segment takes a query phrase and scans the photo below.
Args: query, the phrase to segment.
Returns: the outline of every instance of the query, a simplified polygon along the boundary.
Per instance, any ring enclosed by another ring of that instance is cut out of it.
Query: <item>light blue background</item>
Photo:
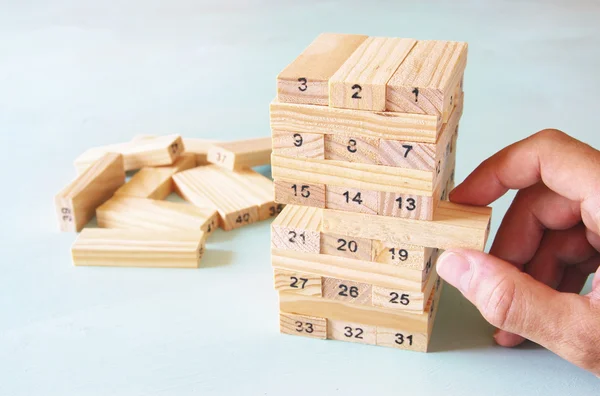
[[[0,284],[0,395],[332,395],[466,395],[533,395],[598,394],[599,380],[533,344],[513,350],[493,346],[491,330],[476,310],[451,287],[445,289],[432,343],[434,353],[423,354],[331,341],[324,342],[278,334],[278,305],[271,278],[268,222],[212,236],[200,270],[74,268],[69,255],[75,235],[58,232],[52,204],[54,195],[74,176],[73,158],[89,147],[128,140],[137,133],[178,133],[188,137],[228,139],[269,135],[268,106],[275,94],[275,75],[322,31],[429,39],[465,40],[471,44],[465,82],[466,99],[458,146],[457,180],[461,180],[485,158],[509,144],[545,127],[559,128],[600,148],[599,118],[600,66],[600,5],[591,1],[288,1],[280,0],[213,2],[187,0],[157,1],[0,0],[0,133],[2,194]],[[496,229],[512,194],[494,204]]]

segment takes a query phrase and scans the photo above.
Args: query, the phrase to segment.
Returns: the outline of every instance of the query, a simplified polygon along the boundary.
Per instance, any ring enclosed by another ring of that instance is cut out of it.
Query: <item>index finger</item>
[[[523,140],[508,146],[485,161],[477,168],[458,186],[450,193],[450,199],[454,202],[475,205],[488,205],[503,195],[510,189],[522,189],[533,185],[541,181],[549,188],[560,195],[580,203],[582,218],[587,227],[595,232],[600,234],[600,152],[588,145],[573,138],[558,130],[543,130]]]

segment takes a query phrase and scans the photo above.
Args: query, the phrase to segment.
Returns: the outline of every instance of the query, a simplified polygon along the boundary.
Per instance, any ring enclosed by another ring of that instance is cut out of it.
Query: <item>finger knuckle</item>
[[[489,323],[501,329],[513,329],[517,310],[516,303],[517,299],[516,297],[517,289],[514,281],[507,277],[502,278],[492,287],[487,295],[483,296],[483,301],[480,305],[482,314]]]
[[[600,374],[600,321],[594,318],[600,317],[595,315],[583,314],[576,322],[576,326],[571,333],[570,338],[571,349],[575,355],[573,362],[579,366],[596,374]]]

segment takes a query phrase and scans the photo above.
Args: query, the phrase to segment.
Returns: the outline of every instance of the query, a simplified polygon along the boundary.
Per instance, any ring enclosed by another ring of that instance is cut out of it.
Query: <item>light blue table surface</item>
[[[490,326],[454,288],[445,288],[429,354],[279,335],[278,308],[269,259],[269,222],[265,222],[227,233],[219,231],[211,238],[200,270],[101,268],[74,268],[69,249],[76,235],[57,232],[52,196],[74,177],[73,159],[86,148],[128,140],[137,133],[156,134],[177,133],[189,137],[232,139],[269,135],[268,105],[275,94],[275,75],[323,30],[374,35],[469,41],[470,48],[465,83],[466,101],[458,145],[457,180],[461,180],[484,159],[505,146],[545,127],[559,128],[600,148],[600,4],[590,1],[283,1],[144,1],[0,0],[0,136],[2,193],[0,283],[0,395],[450,395],[599,395],[600,381],[532,343],[514,350],[493,345]],[[512,197],[511,193],[493,205],[495,229]]]

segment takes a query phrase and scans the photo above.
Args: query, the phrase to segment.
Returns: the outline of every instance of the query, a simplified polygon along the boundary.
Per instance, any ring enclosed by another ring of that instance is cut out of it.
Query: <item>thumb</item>
[[[449,283],[459,289],[465,297],[477,307],[487,321],[497,328],[522,336],[544,346],[567,359],[585,368],[588,359],[598,359],[597,351],[591,351],[593,356],[588,356],[584,346],[599,342],[597,335],[590,331],[590,325],[599,312],[592,312],[592,306],[589,299],[575,294],[560,293],[537,281],[507,262],[490,255],[481,252],[463,249],[454,249],[444,252],[440,257],[437,264],[437,273]]]

